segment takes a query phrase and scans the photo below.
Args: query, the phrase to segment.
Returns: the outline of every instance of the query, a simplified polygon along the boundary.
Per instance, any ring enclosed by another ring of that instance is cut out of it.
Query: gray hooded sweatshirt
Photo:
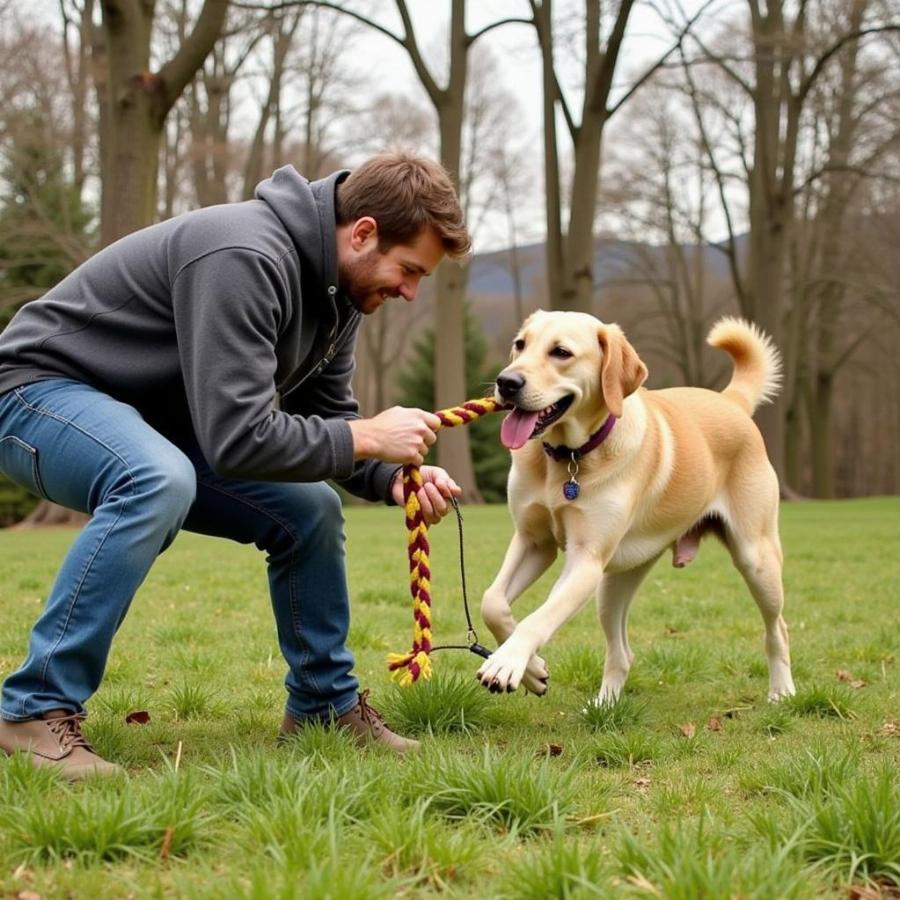
[[[137,408],[147,420],[177,443],[193,434],[207,461],[221,476],[257,480],[308,482],[334,478],[361,498],[390,501],[388,485],[399,467],[374,461],[355,462],[348,419],[360,417],[351,386],[354,345],[361,316],[338,291],[334,190],[346,171],[311,183],[287,165],[258,186],[254,200],[199,209],[133,233],[99,251],[39,299],[24,306],[0,336],[0,393],[29,382],[64,377],[86,383]]]

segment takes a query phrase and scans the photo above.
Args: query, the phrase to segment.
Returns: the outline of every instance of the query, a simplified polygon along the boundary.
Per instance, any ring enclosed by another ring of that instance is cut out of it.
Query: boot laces
[[[367,699],[370,691],[366,689],[358,693],[359,699],[358,709],[361,720],[377,731],[384,727],[383,718],[380,713],[368,704]]]
[[[85,747],[89,752],[94,752],[92,747],[81,732],[81,722],[86,716],[82,713],[75,713],[70,715],[45,720],[52,733],[58,738],[62,749],[67,751],[79,747]]]

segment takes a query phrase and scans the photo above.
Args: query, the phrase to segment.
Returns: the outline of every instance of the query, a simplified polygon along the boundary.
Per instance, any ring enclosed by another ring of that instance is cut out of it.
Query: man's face
[[[341,261],[339,265],[339,277],[341,288],[357,310],[366,315],[373,313],[389,298],[399,297],[409,302],[414,301],[421,278],[429,276],[444,256],[444,248],[436,233],[428,227],[409,244],[397,244],[382,254],[377,248],[377,232],[372,232],[349,259]]]

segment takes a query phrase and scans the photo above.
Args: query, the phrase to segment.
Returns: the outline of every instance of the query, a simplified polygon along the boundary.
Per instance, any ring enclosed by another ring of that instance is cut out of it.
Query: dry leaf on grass
[[[144,725],[150,723],[150,715],[148,711],[144,710],[136,710],[128,713],[125,717],[125,724],[133,724]]]
[[[707,726],[708,730],[717,732],[722,730],[722,724],[721,720],[717,717],[711,717],[708,722]]]
[[[696,732],[696,726],[692,723],[689,722],[678,725],[678,729],[682,735],[689,739],[694,737]]]

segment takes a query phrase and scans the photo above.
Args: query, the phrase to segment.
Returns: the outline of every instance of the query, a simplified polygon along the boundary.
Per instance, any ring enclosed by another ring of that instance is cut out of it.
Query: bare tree
[[[789,251],[796,214],[795,204],[802,120],[811,92],[824,72],[848,44],[867,34],[894,30],[891,24],[856,29],[846,21],[831,22],[821,14],[812,19],[819,28],[810,29],[809,1],[790,6],[782,0],[747,0],[751,52],[748,63],[745,46],[721,49],[706,44],[695,32],[686,39],[699,49],[703,63],[715,65],[748,100],[752,110],[751,154],[747,169],[747,195],[749,199],[749,252],[746,279],[735,266],[736,290],[743,314],[757,323],[784,349],[786,396],[756,413],[771,458],[785,490],[785,433],[786,411],[793,404],[801,337],[800,321],[788,317],[787,280]]]
[[[213,47],[224,25],[229,0],[206,0],[190,33],[175,53],[155,71],[151,70],[151,40],[155,15],[155,0],[100,0],[103,17],[103,42],[95,57],[104,68],[105,78],[100,82],[102,195],[101,208],[102,239],[104,244],[153,221],[156,210],[157,182],[160,140],[167,115]]]
[[[467,32],[465,24],[466,0],[451,0],[447,73],[443,83],[426,61],[405,0],[394,0],[402,27],[400,34],[342,3],[325,0],[289,0],[279,4],[279,9],[294,5],[319,6],[352,17],[399,45],[407,54],[418,78],[437,114],[440,140],[440,160],[456,183],[460,184],[465,93],[470,50],[478,39],[503,24],[528,20],[511,17],[495,21],[473,34]],[[462,401],[465,392],[464,315],[464,300],[468,268],[463,265],[445,265],[438,268],[435,333],[440,336],[435,347],[436,392],[435,403],[438,408],[453,406]],[[480,500],[472,464],[469,437],[466,429],[449,429],[437,446],[438,461],[453,474],[468,501]],[[260,8],[256,3],[239,3],[246,8]]]
[[[804,204],[808,220],[804,231],[808,265],[795,275],[797,315],[802,317],[804,332],[810,336],[802,367],[812,465],[812,491],[817,497],[835,496],[835,385],[838,376],[877,332],[888,325],[878,303],[871,303],[873,287],[869,266],[858,265],[862,250],[854,223],[859,222],[873,181],[890,176],[889,157],[900,155],[900,85],[889,63],[876,57],[867,64],[860,56],[860,41],[850,41],[838,59],[833,78],[825,80],[813,100],[815,130],[823,135],[824,157],[821,168],[815,168],[803,186],[803,194],[813,196],[815,202]],[[861,30],[869,0],[858,0],[852,6],[848,18],[851,31]]]
[[[543,63],[544,162],[546,193],[548,296],[553,307],[593,312],[594,272],[594,222],[597,203],[603,135],[606,124],[673,53],[685,34],[702,14],[702,9],[685,26],[675,45],[657,61],[645,69],[614,103],[610,100],[633,0],[620,0],[605,30],[600,0],[584,0],[584,21],[582,58],[578,89],[581,94],[580,118],[576,119],[562,87],[563,81],[557,68],[552,0],[529,0]],[[563,226],[564,193],[557,124],[557,111],[562,114],[572,146],[572,170],[567,200],[568,222]]]
[[[273,115],[277,116],[280,109],[283,81],[287,58],[304,10],[301,6],[297,9],[272,14],[267,23],[271,45],[271,66],[268,77],[268,87],[265,99],[260,103],[257,123],[244,166],[242,195],[244,199],[252,198],[255,187],[265,174],[266,137]]]

